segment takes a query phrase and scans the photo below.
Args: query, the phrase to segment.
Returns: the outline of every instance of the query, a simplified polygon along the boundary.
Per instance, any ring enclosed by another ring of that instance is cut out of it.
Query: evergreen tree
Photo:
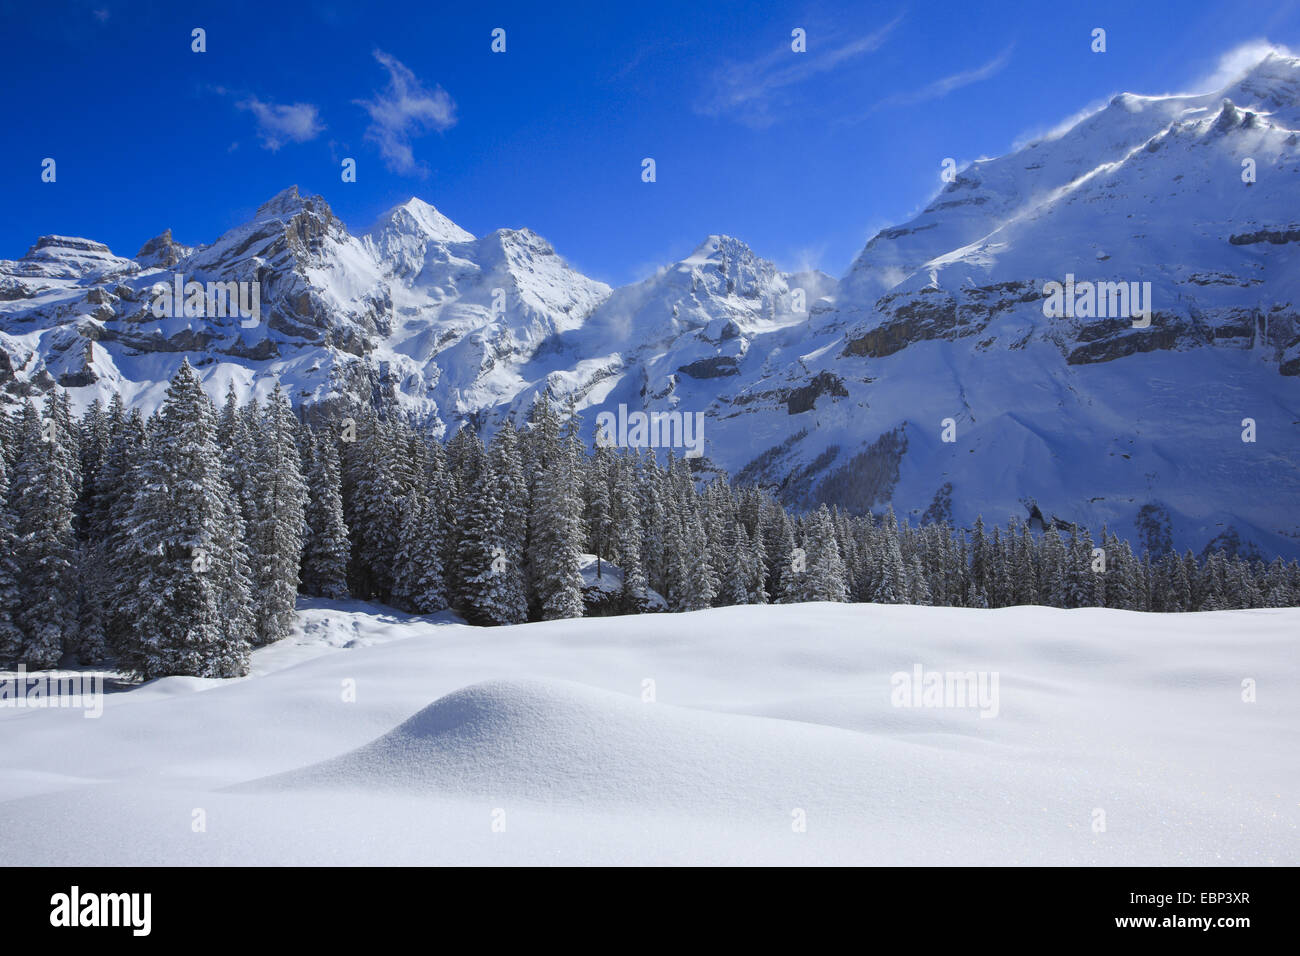
[[[908,595],[907,575],[900,547],[897,520],[891,505],[888,511],[882,530],[881,550],[882,566],[880,581],[873,596],[873,602],[884,604],[899,604],[906,603]]]
[[[120,655],[134,634],[133,605],[137,596],[137,583],[126,561],[120,559],[128,553],[131,545],[128,519],[138,485],[135,473],[141,462],[148,443],[147,428],[138,408],[123,415],[111,435],[109,450],[101,471],[92,512],[94,543],[103,558],[103,576],[99,586],[100,618],[109,652]],[[120,402],[115,396],[114,409]]]
[[[908,603],[919,606],[929,606],[933,604],[932,594],[919,556],[913,555],[910,565],[908,580],[909,590]]]
[[[11,474],[17,458],[21,434],[19,423],[4,407],[0,405],[0,455],[3,455],[6,470]]]
[[[404,500],[402,526],[398,552],[394,593],[399,606],[413,613],[430,614],[446,609],[449,605],[441,555],[443,518],[434,500],[421,489],[415,489]]]
[[[1201,572],[1201,595],[1200,610],[1216,610],[1229,608],[1232,606],[1227,593],[1227,560],[1223,551],[1217,550],[1210,555]]]
[[[108,452],[113,422],[109,412],[105,410],[100,399],[96,398],[84,415],[80,424],[79,456],[81,473],[81,487],[77,510],[77,527],[80,539],[85,540],[89,535],[89,516],[93,507],[100,471]]]
[[[136,487],[122,537],[124,552],[119,554],[134,585],[127,610],[132,619],[132,634],[121,655],[121,665],[147,679],[171,675],[226,677],[246,674],[250,642],[254,634],[250,607],[252,600],[243,541],[243,522],[227,484],[216,438],[215,413],[194,371],[185,360],[171,383],[152,426],[147,449],[132,476]]]
[[[1144,550],[1140,562],[1133,562],[1137,567],[1137,584],[1134,590],[1135,595],[1134,610],[1143,611],[1151,611],[1151,594],[1152,572],[1150,554]]]
[[[20,608],[20,595],[18,585],[19,568],[15,559],[16,551],[16,538],[13,519],[8,500],[9,486],[6,448],[0,444],[0,669],[16,666],[23,647],[22,635],[15,620]],[[5,414],[0,410],[0,418]]]
[[[1065,566],[1063,578],[1063,602],[1061,606],[1068,608],[1077,608],[1095,605],[1097,582],[1092,567],[1092,553],[1093,545],[1090,533],[1087,529],[1076,528],[1072,531],[1070,545],[1065,560]]]
[[[21,445],[14,467],[10,492],[15,522],[14,556],[18,570],[19,599],[18,626],[25,636],[21,659],[31,669],[56,667],[64,653],[74,650],[77,642],[77,601],[75,515],[80,483],[78,452],[71,435],[71,421],[65,405],[53,391],[47,397],[40,415],[29,401],[23,409]]]
[[[808,600],[817,601],[845,602],[849,600],[845,577],[845,570],[830,514],[824,503],[812,516],[809,532],[805,537],[808,555]]]
[[[1016,548],[1016,572],[1013,578],[1015,586],[1015,604],[1020,605],[1031,605],[1041,603],[1041,593],[1038,583],[1042,576],[1041,563],[1038,558],[1037,549],[1028,525],[1021,523]]]
[[[247,510],[246,539],[253,591],[254,645],[269,644],[285,636],[292,627],[303,548],[307,488],[301,474],[296,432],[297,421],[278,383],[257,421],[249,473],[245,477]]]
[[[393,585],[393,572],[400,533],[403,494],[396,462],[398,452],[392,441],[393,429],[380,421],[373,409],[364,405],[354,413],[355,441],[342,443],[342,453],[345,521],[351,535],[349,580],[351,593],[358,598],[386,601],[390,598]]]
[[[304,447],[308,460],[306,482],[309,495],[305,515],[306,530],[300,578],[303,593],[334,599],[343,599],[349,596],[347,577],[350,545],[348,530],[344,517],[340,463],[336,435],[330,430],[317,437],[310,429],[305,429]]]
[[[110,528],[107,521],[109,502],[120,494],[123,478],[121,452],[115,448],[126,422],[121,394],[115,394],[107,410],[97,398],[83,417],[81,425],[81,454],[82,486],[77,515],[79,545],[77,557],[78,607],[78,645],[76,653],[81,663],[90,664],[103,661],[109,656],[109,604],[114,587],[114,562],[109,540]]]
[[[244,407],[240,407],[233,380],[228,385],[225,403],[218,419],[217,430],[218,445],[222,453],[223,474],[230,489],[233,501],[237,503],[242,517],[247,521],[251,514],[247,498],[249,477],[254,465],[253,458],[256,452],[254,435],[258,420],[255,404],[251,403]]]
[[[1286,566],[1279,556],[1269,566],[1262,585],[1263,607],[1279,608],[1289,606],[1291,599]]]
[[[723,582],[722,603],[733,605],[769,603],[765,586],[765,574],[760,549],[756,549],[742,522],[738,522],[728,531],[728,549],[730,560]]]
[[[995,525],[994,534],[996,562],[993,572],[992,591],[994,596],[991,603],[996,607],[1013,606],[1016,602],[1016,587],[1014,579],[1015,551],[1015,527],[1014,522],[1009,526],[1008,536],[1004,539]]]
[[[1162,559],[1165,600],[1165,610],[1171,612],[1182,612],[1192,610],[1191,585],[1187,577],[1186,569],[1182,561],[1175,552],[1169,551]],[[1131,600],[1125,607],[1132,607]]]
[[[460,597],[466,590],[465,579],[472,571],[464,566],[462,555],[462,540],[468,529],[469,512],[465,505],[470,499],[483,471],[487,467],[486,450],[477,434],[471,428],[463,427],[453,437],[446,447],[446,478],[451,490],[451,499],[448,505],[443,546],[444,566],[449,593],[454,596],[457,608],[461,606]]]
[[[584,468],[583,511],[587,537],[586,550],[597,557],[596,571],[598,580],[603,574],[603,561],[609,558],[614,531],[614,521],[611,508],[610,488],[613,454],[608,446],[598,446]]]
[[[467,504],[469,509],[460,543],[459,562],[464,580],[462,600],[467,618],[474,622],[497,624],[514,624],[526,621],[528,612],[527,586],[523,563],[525,542],[523,535],[527,493],[518,436],[512,425],[506,424],[499,429],[475,480]]]
[[[780,602],[787,604],[799,603],[811,600],[812,587],[808,569],[808,551],[802,527],[796,522],[790,521],[787,515],[784,530],[786,540],[785,559],[781,565],[779,590]]]
[[[613,470],[610,500],[612,546],[615,558],[623,573],[623,584],[620,596],[620,608],[623,613],[637,613],[645,609],[648,599],[648,580],[643,559],[644,549],[644,535],[641,511],[641,498],[638,488],[638,462],[633,456],[619,456]]]
[[[668,591],[667,579],[669,558],[667,542],[669,520],[665,512],[661,490],[661,475],[649,450],[645,449],[639,457],[638,467],[642,476],[637,486],[638,498],[637,508],[641,519],[642,566],[646,576],[647,586],[665,595]]]
[[[1039,551],[1039,593],[1045,603],[1050,606],[1061,608],[1067,607],[1067,570],[1068,552],[1054,524],[1044,533]]]
[[[977,515],[972,531],[970,541],[970,583],[976,592],[982,592],[987,593],[989,589],[989,560],[988,547],[982,515]]]
[[[582,502],[577,490],[577,467],[572,455],[572,438],[566,441],[561,438],[558,418],[544,395],[535,403],[530,420],[530,441],[536,473],[529,497],[527,560],[531,585],[539,617],[544,620],[580,617],[583,611],[580,548],[583,539]]]
[[[1203,595],[1201,589],[1201,578],[1200,569],[1190,549],[1187,549],[1181,559],[1184,569],[1184,574],[1188,582],[1190,596],[1186,609],[1193,612],[1199,608]]]
[[[709,560],[709,549],[707,537],[702,519],[696,514],[683,522],[684,534],[684,549],[681,558],[680,592],[676,602],[680,610],[687,611],[704,609],[712,606],[719,593],[719,580]]]
[[[422,488],[416,488],[404,497],[400,509],[401,519],[397,549],[395,554],[393,571],[394,581],[391,597],[392,603],[399,608],[412,613],[421,613],[415,605],[415,596],[418,589],[418,583],[425,569],[426,556],[423,552],[422,543],[424,536],[423,523],[432,511],[432,504]],[[440,569],[441,563],[440,555],[436,555]]]

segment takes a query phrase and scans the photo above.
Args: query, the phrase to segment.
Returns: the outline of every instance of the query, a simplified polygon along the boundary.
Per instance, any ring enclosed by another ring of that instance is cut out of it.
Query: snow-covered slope
[[[825,604],[727,608],[679,615],[584,619],[492,629],[408,617],[378,606],[309,601],[291,638],[254,652],[252,677],[232,681],[172,678],[108,695],[97,721],[74,709],[0,710],[0,820],[7,864],[320,864],[761,863],[885,864],[1294,865],[1300,861],[1294,728],[1300,716],[1300,676],[1294,646],[1300,611],[1290,609],[1155,615],[1108,610],[964,609]],[[983,673],[998,692],[981,707],[896,707],[898,676],[919,667],[925,672]],[[1255,681],[1256,702],[1242,700],[1245,678]]]
[[[1233,533],[1268,554],[1300,555],[1300,66],[1300,60],[1273,53],[1219,91],[1173,96],[1121,95],[1063,132],[962,170],[917,217],[872,237],[841,281],[819,273],[783,273],[735,237],[710,236],[688,257],[633,285],[614,290],[571,269],[544,239],[526,229],[502,229],[478,239],[417,198],[393,208],[362,236],[351,234],[321,199],[286,189],[246,223],[204,247],[181,246],[166,232],[129,261],[88,240],[45,236],[21,260],[0,262],[0,386],[11,399],[60,383],[82,404],[116,390],[149,409],[185,355],[217,398],[232,381],[240,392],[263,394],[281,380],[298,402],[379,401],[442,429],[468,422],[486,431],[506,415],[522,416],[540,389],[577,400],[590,436],[599,411],[675,411],[705,415],[704,476],[721,471],[770,486],[798,507],[827,502],[860,511],[894,508],[914,520],[943,514],[963,524],[1017,514],[1109,527],[1133,541],[1196,548]],[[263,319],[250,328],[237,318],[156,318],[148,312],[150,286],[180,273],[200,281],[260,281]],[[1128,317],[1047,318],[1043,288],[1066,279],[1150,284],[1151,325],[1136,328]],[[1255,421],[1257,442],[1240,441],[1245,418]]]
[[[1136,542],[1199,549],[1223,536],[1253,542],[1266,553],[1300,554],[1300,174],[1296,148],[1300,117],[1300,60],[1273,54],[1223,90],[1198,97],[1120,96],[1061,135],[966,169],[916,219],[874,236],[832,295],[799,326],[754,338],[737,375],[721,380],[710,396],[684,393],[684,403],[708,401],[707,455],[741,477],[771,485],[796,504],[832,503],[857,510],[891,505],[914,520],[945,514],[968,526],[976,517],[1039,516],[1112,529]],[[1131,318],[1046,318],[1043,289],[1070,276],[1086,282],[1150,282],[1151,326],[1135,329]],[[1243,418],[1255,421],[1257,442],[1242,442]]]
[[[753,467],[755,476],[781,481],[801,465],[817,461],[822,478],[796,490],[810,499],[847,502],[867,497],[918,518],[933,506],[967,524],[975,517],[1033,510],[1139,537],[1153,518],[1172,524],[1176,546],[1199,548],[1231,526],[1266,550],[1295,554],[1300,525],[1300,162],[1296,155],[1300,61],[1272,54],[1231,87],[1206,96],[1153,98],[1121,95],[1061,136],[965,169],[917,219],[875,236],[845,277],[827,321],[828,334],[788,369],[833,377],[843,390],[839,411],[818,405],[807,436]],[[1046,318],[1043,289],[1072,275],[1080,282],[1150,282],[1151,326],[1135,328],[1131,318]],[[1241,441],[1245,417],[1256,422],[1258,442]],[[943,420],[953,419],[956,441],[943,442]],[[879,443],[856,463],[852,457],[872,441]],[[1256,178],[1244,180],[1247,159]]]

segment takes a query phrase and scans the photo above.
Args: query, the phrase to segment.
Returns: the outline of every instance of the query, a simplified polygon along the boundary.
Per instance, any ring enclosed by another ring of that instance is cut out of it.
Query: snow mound
[[[833,800],[841,810],[870,798],[873,781],[885,776],[881,748],[895,750],[894,742],[832,727],[670,706],[566,681],[501,679],[471,685],[448,694],[371,743],[321,763],[247,784],[239,789],[396,789],[430,795],[511,797],[546,803],[657,804],[665,807],[739,805],[765,810]]]

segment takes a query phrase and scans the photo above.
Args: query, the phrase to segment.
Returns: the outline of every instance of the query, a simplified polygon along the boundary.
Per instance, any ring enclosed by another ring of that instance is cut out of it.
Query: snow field
[[[409,616],[360,602],[303,601],[292,636],[254,653],[252,676],[236,680],[167,679],[109,695],[99,721],[68,710],[0,710],[0,819],[10,864],[237,863],[272,864],[770,863],[879,864],[1295,864],[1300,858],[1296,746],[1300,722],[1300,609],[1159,615],[1107,610],[965,609],[823,604],[724,608],[688,614],[589,619],[487,629]],[[890,676],[919,664],[928,671],[997,673],[998,717],[982,718],[977,708],[893,707]],[[1245,679],[1255,681],[1256,701],[1242,700]]]

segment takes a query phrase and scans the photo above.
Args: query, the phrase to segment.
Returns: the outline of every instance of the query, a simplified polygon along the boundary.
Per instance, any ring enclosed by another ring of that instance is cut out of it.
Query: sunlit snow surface
[[[253,674],[239,681],[169,679],[109,695],[98,721],[73,710],[0,710],[0,825],[7,864],[314,864],[701,863],[950,864],[1295,864],[1300,862],[1300,652],[1300,609],[1170,615],[1036,608],[984,610],[817,604],[581,620],[489,629],[403,615],[373,604],[310,601],[290,638],[254,653]],[[969,708],[905,708],[891,705],[891,674],[930,671],[998,674],[997,717]],[[1256,702],[1242,701],[1246,679],[1255,681]]]

